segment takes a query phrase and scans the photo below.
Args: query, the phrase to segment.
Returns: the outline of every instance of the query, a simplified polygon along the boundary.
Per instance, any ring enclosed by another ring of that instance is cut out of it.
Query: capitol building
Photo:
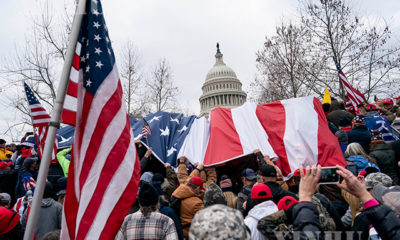
[[[199,99],[201,108],[200,115],[201,118],[203,116],[208,117],[210,111],[217,107],[232,108],[240,106],[246,102],[247,95],[242,89],[242,84],[236,75],[234,71],[223,62],[223,55],[219,49],[219,45],[217,42],[217,52],[215,55],[216,61],[213,67],[209,71],[206,76],[205,82],[202,87],[202,91],[203,93]]]

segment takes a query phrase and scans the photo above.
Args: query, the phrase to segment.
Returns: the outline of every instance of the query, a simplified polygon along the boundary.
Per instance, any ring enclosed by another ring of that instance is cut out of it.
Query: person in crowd
[[[327,115],[326,116],[328,121],[332,123],[337,127],[339,127],[339,121],[344,117],[346,117],[351,120],[350,121],[355,117],[349,112],[344,110],[344,107],[336,101],[332,101],[331,106],[331,112]]]
[[[139,191],[138,198],[140,209],[136,212],[125,217],[125,218],[114,240],[123,240],[144,239],[142,240],[151,239],[163,239],[167,240],[178,239],[178,237],[173,220],[167,216],[158,212],[159,204],[159,195],[156,189],[152,185],[145,182],[142,185]]]
[[[285,196],[291,196],[295,198],[297,198],[297,196],[293,193],[283,189],[279,183],[277,181],[277,172],[274,166],[270,165],[267,164],[260,167],[259,171],[260,181],[268,186],[271,191],[273,197],[273,201],[276,205],[279,201],[279,200]]]
[[[57,160],[63,171],[64,175],[64,177],[68,177],[68,172],[70,161],[70,156],[71,148],[67,148],[58,152],[56,156],[57,158]]]
[[[357,115],[357,116],[353,118],[352,125],[353,130],[346,132],[348,136],[348,142],[349,144],[355,142],[359,143],[363,148],[366,153],[369,153],[369,146],[371,139],[371,134],[369,130],[365,125],[364,116],[360,115]]]
[[[19,170],[18,176],[18,180],[16,186],[15,197],[18,198],[23,197],[26,193],[26,191],[23,184],[23,179],[28,179],[33,178],[31,179],[36,180],[37,174],[37,158],[28,158],[24,160],[23,168]]]
[[[274,213],[278,211],[278,207],[272,200],[272,195],[271,191],[268,186],[262,183],[258,183],[253,186],[251,193],[251,204],[246,205],[246,210],[249,210],[248,214],[244,220],[245,224],[249,227],[251,234],[251,239],[253,240],[268,239],[258,231],[257,226],[259,220],[264,217]]]
[[[166,175],[166,177],[164,181],[161,186],[164,192],[166,199],[170,199],[174,190],[176,189],[179,183],[177,175],[172,167],[169,163],[165,163]]]
[[[399,185],[399,178],[398,174],[399,170],[399,166],[397,165],[395,153],[384,141],[382,135],[379,130],[375,130],[372,134],[371,142],[370,147],[370,155],[372,159],[376,162],[380,169],[382,173],[384,173],[391,177],[395,185]]]
[[[1,193],[0,194],[0,206],[5,207],[8,209],[10,209],[11,203],[11,196],[7,193],[3,192]]]
[[[16,148],[11,158],[12,162],[12,163],[15,167],[17,159],[21,156],[23,148],[23,146],[21,145],[16,145]]]
[[[263,166],[270,165],[274,167],[276,171],[277,175],[277,179],[275,181],[281,185],[281,186],[284,190],[288,190],[288,186],[285,180],[284,179],[282,174],[280,170],[270,158],[268,155],[264,155],[264,157],[259,149],[255,149],[253,152],[253,153],[257,158],[260,165]]]
[[[208,167],[204,168],[204,165],[201,163],[195,163],[194,166],[195,167],[191,172],[189,176],[188,173],[187,168],[188,162],[187,157],[183,156],[179,158],[178,167],[178,174],[177,172],[178,179],[180,184],[185,184],[194,176],[202,177],[204,184],[203,188],[206,188],[209,184],[218,182],[217,181],[217,175],[216,171],[214,167]]]
[[[204,208],[202,197],[203,198],[203,194],[204,189],[203,185],[204,183],[203,179],[197,176],[193,176],[186,184],[182,184],[173,192],[172,197],[175,199],[170,201],[172,205],[176,200],[179,207],[175,209],[179,209],[179,215],[183,232],[185,237],[188,237],[189,230],[192,220],[194,216],[200,209]]]
[[[41,239],[47,233],[61,228],[62,212],[63,206],[52,198],[53,191],[53,187],[50,182],[46,182],[46,184],[40,209],[36,229],[36,235],[37,239]],[[21,221],[23,226],[27,224],[28,211],[25,211],[22,217]]]
[[[6,149],[6,141],[4,139],[0,139],[0,161],[4,160],[8,160],[12,158],[13,152]]]
[[[27,210],[32,201],[34,191],[36,186],[36,182],[33,179],[33,178],[26,177],[22,180],[25,191],[25,195],[24,196],[17,199],[15,205],[14,203],[13,210],[15,211],[22,217]]]
[[[16,212],[11,210],[4,206],[0,205],[0,240],[15,240],[22,240],[23,238],[24,233],[20,222],[20,217]],[[1,200],[0,198],[0,202],[4,202]]]
[[[221,180],[219,184],[222,190],[227,202],[227,204],[229,207],[236,208],[237,202],[237,197],[232,191],[232,182],[230,178],[226,175],[222,175],[221,178]]]
[[[397,118],[399,118],[400,116],[400,95],[394,98],[396,101],[396,105],[393,106],[393,111],[394,109]]]
[[[174,222],[177,234],[179,239],[184,239],[184,237],[179,217],[175,212],[169,205],[169,199],[170,198],[165,195],[165,191],[169,185],[165,185],[164,182],[169,180],[163,178],[165,177],[160,173],[155,173],[153,176],[152,181],[152,185],[157,191],[159,195],[159,212],[171,218]]]
[[[50,232],[49,232],[44,235],[41,240],[59,240],[60,238],[61,230],[55,230]]]
[[[352,143],[350,144],[349,144],[345,152],[346,161],[347,165],[356,165],[357,169],[357,173],[367,168],[372,167],[377,169],[380,170],[380,168],[376,165],[376,161],[371,157],[366,154],[362,147],[359,143]]]
[[[380,104],[378,105],[376,105],[376,109],[379,110],[380,114],[386,116],[390,122],[394,122],[392,121],[397,117],[394,114],[393,110],[392,112],[393,104],[394,104],[392,99],[391,98],[387,98],[383,100],[383,106],[382,108]]]
[[[265,236],[268,240],[287,239],[293,239],[292,211],[294,205],[298,203],[296,199],[290,196],[286,196],[279,201],[277,205],[279,211],[261,218],[258,222],[257,227],[258,231]]]
[[[63,205],[64,203],[65,196],[66,192],[67,182],[67,177],[62,177],[57,180],[58,190],[56,194],[58,202]]]
[[[194,218],[190,227],[189,235],[189,239],[194,240],[201,240],[205,239],[222,240],[228,239],[237,240],[250,240],[250,234],[247,229],[244,223],[243,217],[240,211],[231,208],[225,205],[217,204],[198,211]]]
[[[143,173],[145,171],[146,167],[147,166],[150,159],[150,157],[152,153],[152,148],[150,147],[149,149],[148,147],[144,155],[140,160],[141,173]]]
[[[334,133],[336,137],[337,137],[342,150],[343,153],[346,149],[348,144],[348,137],[346,132],[349,131],[351,131],[351,120],[347,117],[345,116],[341,118],[338,123],[338,128],[340,129]]]
[[[13,168],[12,162],[10,162],[0,161],[0,192],[5,192],[12,196],[12,202],[16,201],[15,200],[14,196],[15,192],[15,189],[17,181],[18,171],[14,169]]]
[[[253,169],[247,168],[242,171],[242,176],[241,181],[242,179],[243,186],[239,193],[238,194],[236,205],[236,209],[238,209],[243,215],[245,211],[246,210],[242,208],[245,201],[246,202],[251,193],[251,190],[253,186],[256,182],[257,181],[257,177],[256,173]]]
[[[220,204],[227,205],[227,201],[223,192],[220,187],[216,184],[214,183],[212,183],[206,188],[203,200],[203,204],[205,208],[206,207],[216,204]]]

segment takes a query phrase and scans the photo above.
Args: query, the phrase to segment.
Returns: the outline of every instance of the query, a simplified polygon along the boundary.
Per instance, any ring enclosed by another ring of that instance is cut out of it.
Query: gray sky
[[[114,49],[120,48],[127,40],[131,40],[141,55],[142,68],[145,72],[154,66],[158,59],[165,57],[168,61],[172,69],[175,83],[182,91],[179,100],[180,104],[188,108],[195,113],[199,113],[200,109],[198,99],[202,93],[201,88],[207,73],[215,61],[216,42],[219,42],[225,63],[233,69],[243,84],[245,92],[249,90],[249,84],[254,78],[256,71],[255,52],[261,49],[265,36],[273,34],[280,21],[296,15],[297,1],[293,0],[158,0],[102,0],[104,14]],[[40,6],[43,6],[44,0],[15,0],[13,1],[3,1],[0,13],[0,56],[7,56],[12,54],[15,46],[23,46],[25,37],[31,25],[30,16],[39,14]],[[384,18],[392,25],[394,34],[399,32],[400,8],[400,1],[394,0],[375,1],[371,0],[357,0],[352,3],[357,7],[359,14],[373,20],[380,21]],[[7,94],[14,94],[7,89],[0,93],[0,138],[4,138],[9,141],[11,137],[3,135],[7,127],[15,122],[17,117],[8,106]],[[49,1],[55,13],[62,12],[63,0]],[[5,85],[4,79],[0,79],[0,89]],[[22,91],[24,87],[20,86],[15,91]]]

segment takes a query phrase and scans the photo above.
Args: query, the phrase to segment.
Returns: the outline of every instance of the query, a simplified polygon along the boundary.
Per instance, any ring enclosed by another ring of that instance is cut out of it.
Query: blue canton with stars
[[[24,82],[24,86],[25,90],[29,105],[40,104],[38,100],[34,94],[29,86]]]
[[[102,7],[100,2],[96,0],[87,1],[88,5],[86,9],[90,9],[82,20],[81,32],[78,41],[81,43],[80,66],[84,73],[84,82],[83,84],[86,90],[94,95],[99,87],[112,70],[115,63],[115,57],[111,46],[111,42],[108,35],[108,32],[103,15]]]

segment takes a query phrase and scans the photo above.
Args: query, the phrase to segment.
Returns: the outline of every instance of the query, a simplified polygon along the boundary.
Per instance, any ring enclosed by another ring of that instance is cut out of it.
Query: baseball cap
[[[396,97],[393,98],[396,99],[400,99],[400,95]]]
[[[242,176],[251,181],[256,180],[257,177],[255,171],[253,169],[247,168],[242,171]]]
[[[7,193],[0,193],[0,201],[5,202],[10,202],[11,200],[11,196]]]
[[[301,177],[301,170],[303,169],[303,173],[306,174],[306,169],[303,168],[299,168],[298,170],[297,168],[293,174],[293,177]]]
[[[193,176],[189,181],[189,183],[193,184],[199,187],[203,190],[205,190],[203,186],[203,182],[204,183],[203,179],[197,176]]]
[[[253,186],[251,192],[251,199],[263,199],[272,198],[272,194],[270,188],[266,185],[262,183],[258,183]]]
[[[388,98],[384,99],[384,104],[394,104],[393,100],[391,98]]]
[[[268,165],[264,165],[260,167],[259,173],[261,176],[268,177],[277,177],[277,173],[275,167],[271,165],[267,164]]]
[[[398,190],[398,186],[395,187],[392,188],[386,189],[382,197],[383,200],[385,205],[389,206],[397,215],[400,214],[400,191]]]
[[[392,179],[387,175],[383,173],[379,172],[375,172],[370,174],[365,177],[366,187],[368,189],[374,188],[376,185],[381,184],[385,186],[386,187],[390,187],[392,184]]]
[[[279,200],[279,201],[277,205],[278,209],[281,210],[287,210],[292,206],[297,203],[299,202],[293,197],[291,196],[286,196]]]
[[[12,162],[8,162],[2,161],[0,163],[0,170],[2,170],[10,166],[11,164],[12,166]]]

